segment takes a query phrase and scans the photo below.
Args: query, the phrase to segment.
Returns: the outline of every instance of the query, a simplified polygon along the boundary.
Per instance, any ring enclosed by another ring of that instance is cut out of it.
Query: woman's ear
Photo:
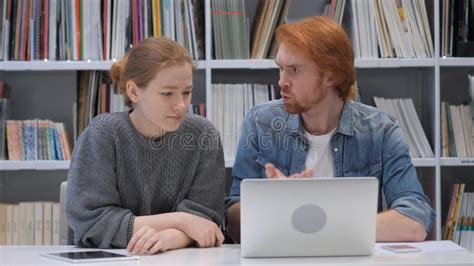
[[[129,98],[133,103],[137,103],[139,100],[139,89],[138,87],[133,80],[129,80],[126,84],[126,91],[127,95]]]

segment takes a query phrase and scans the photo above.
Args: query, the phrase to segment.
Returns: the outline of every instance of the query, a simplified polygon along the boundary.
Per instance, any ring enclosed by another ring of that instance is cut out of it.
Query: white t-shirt
[[[305,169],[313,169],[313,177],[334,177],[333,164],[332,155],[330,149],[330,140],[332,136],[335,132],[336,128],[327,134],[323,135],[313,135],[305,130],[305,135],[309,142],[309,149],[307,157],[305,163]]]

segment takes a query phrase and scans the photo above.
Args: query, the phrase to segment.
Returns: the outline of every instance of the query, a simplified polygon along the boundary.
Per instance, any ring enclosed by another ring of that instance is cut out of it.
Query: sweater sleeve
[[[115,156],[115,148],[112,133],[108,133],[106,127],[92,121],[79,138],[75,147],[68,176],[68,188],[66,210],[69,224],[74,233],[74,243],[81,247],[116,248],[125,248],[133,232],[134,216],[131,211],[122,207],[120,197],[116,187]]]
[[[222,223],[224,207],[225,189],[225,169],[223,152],[219,134],[215,128],[209,122],[207,131],[199,135],[199,143],[200,155],[196,173],[190,188],[184,200],[178,204],[177,211],[187,212],[214,221],[218,226]]]

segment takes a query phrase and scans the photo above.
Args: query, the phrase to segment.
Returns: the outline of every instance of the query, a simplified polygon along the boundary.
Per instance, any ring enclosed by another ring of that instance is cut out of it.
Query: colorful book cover
[[[59,134],[57,129],[57,125],[58,123],[51,122],[50,127],[51,132],[52,130],[54,142],[53,140],[55,151],[55,160],[63,160],[62,152],[61,147]]]
[[[25,153],[25,160],[29,161],[36,160],[37,160],[36,153],[36,124],[34,120],[26,120],[24,121],[23,122],[23,134]]]
[[[47,130],[47,135],[48,141],[47,139],[48,147],[48,160],[56,160],[56,150],[55,146],[54,133],[52,127],[52,121],[47,120],[47,127],[46,132]]]

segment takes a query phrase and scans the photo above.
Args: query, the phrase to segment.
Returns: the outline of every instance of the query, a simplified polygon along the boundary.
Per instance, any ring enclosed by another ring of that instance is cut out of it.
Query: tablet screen
[[[118,254],[109,252],[101,251],[87,251],[85,252],[73,252],[55,253],[51,253],[51,255],[55,255],[61,257],[75,260],[90,259],[110,258],[127,257],[126,255]]]
[[[88,251],[70,252],[48,253],[40,253],[40,255],[46,257],[65,261],[78,263],[79,262],[91,262],[108,261],[131,260],[136,260],[139,258],[136,256],[132,256],[114,253],[105,251],[98,250],[96,251]]]

